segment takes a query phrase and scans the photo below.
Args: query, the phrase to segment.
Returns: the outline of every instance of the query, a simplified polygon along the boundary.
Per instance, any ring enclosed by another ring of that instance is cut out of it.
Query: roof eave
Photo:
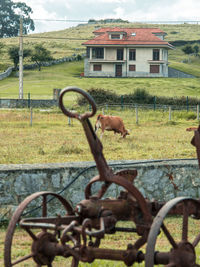
[[[131,47],[164,47],[170,49],[175,49],[175,47],[169,44],[106,44],[102,43],[94,44],[83,44],[85,43],[81,44],[88,47],[97,46],[102,46],[109,47],[107,46],[113,47],[117,46],[118,48],[118,46]]]

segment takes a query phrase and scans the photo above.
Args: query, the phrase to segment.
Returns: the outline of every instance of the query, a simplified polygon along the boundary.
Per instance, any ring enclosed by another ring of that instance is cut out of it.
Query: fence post
[[[154,96],[154,112],[156,109],[156,96]]]
[[[138,124],[138,109],[137,105],[135,109],[136,115],[136,124]]]
[[[28,108],[30,108],[30,93],[28,93]]]
[[[197,119],[199,122],[199,103],[197,106]]]
[[[171,121],[171,113],[172,109],[171,111],[171,106],[169,106],[169,121]]]
[[[73,119],[70,117],[68,117],[68,123],[69,127],[71,125],[73,125]],[[72,112],[72,110],[69,111]]]
[[[124,100],[123,95],[121,95],[121,106],[123,110]]]
[[[30,126],[32,126],[32,106],[30,109]]]
[[[187,111],[189,111],[189,100],[188,95],[186,99]]]

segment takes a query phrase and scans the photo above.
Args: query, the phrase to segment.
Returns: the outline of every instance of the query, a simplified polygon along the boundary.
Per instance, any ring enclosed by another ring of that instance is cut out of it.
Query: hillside
[[[101,26],[100,24],[89,24],[85,25],[80,25],[76,27],[72,27],[61,31],[47,32],[39,34],[32,34],[25,36],[23,41],[24,45],[24,48],[33,48],[34,44],[41,43],[45,47],[51,51],[53,57],[57,59],[58,58],[69,56],[75,54],[81,54],[85,53],[85,47],[81,45],[84,41],[94,37],[93,32],[96,28]],[[111,26],[128,27],[151,27],[155,28],[158,27],[167,33],[166,40],[169,42],[180,41],[185,41],[194,43],[200,42],[200,25],[196,24],[161,24],[157,25],[155,24],[131,23],[123,23],[113,24],[109,24],[102,24],[102,28],[103,27]],[[1,55],[0,67],[0,71],[6,69],[7,67],[12,65],[7,53],[9,47],[19,44],[19,38],[17,37],[15,38],[10,38],[0,39],[0,40],[5,46]],[[176,50],[169,51],[169,60],[173,66],[178,67],[182,67],[176,64],[180,63],[187,58],[181,50],[180,42],[176,46]],[[24,61],[27,63],[27,60]]]

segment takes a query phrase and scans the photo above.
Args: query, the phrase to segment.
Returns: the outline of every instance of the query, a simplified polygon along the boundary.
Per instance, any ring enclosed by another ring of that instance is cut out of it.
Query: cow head
[[[100,113],[97,117],[97,119],[95,125],[95,133],[100,127],[101,129],[101,125],[99,121],[100,121],[101,118],[102,120],[103,115],[101,114]]]
[[[123,138],[127,137],[126,136],[126,135],[130,135],[130,131],[129,130],[125,130],[124,135],[123,133]]]

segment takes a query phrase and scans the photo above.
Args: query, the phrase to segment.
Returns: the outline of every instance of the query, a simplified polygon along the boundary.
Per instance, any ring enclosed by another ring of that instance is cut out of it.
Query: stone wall
[[[12,72],[13,68],[14,67],[9,67],[7,70],[2,73],[0,73],[0,80],[1,80],[8,77]]]
[[[181,71],[174,69],[170,67],[168,67],[168,77],[171,78],[195,78],[195,76],[191,75]]]
[[[58,103],[56,99],[43,100],[37,99],[0,99],[0,108],[30,108],[28,107],[37,108],[49,108],[54,106],[58,106]]]
[[[9,218],[17,206],[28,196],[35,192],[42,191],[49,191],[60,194],[65,198],[74,206],[84,198],[84,189],[91,178],[98,174],[95,163],[93,162],[77,162],[73,163],[53,164],[40,164],[8,165],[0,165],[0,220],[3,218]],[[150,200],[154,199],[165,202],[178,196],[189,196],[195,198],[200,198],[200,172],[196,159],[180,160],[177,160],[133,161],[117,161],[109,162],[109,164],[114,170],[125,169],[137,169],[138,175],[134,183],[136,187],[140,190],[144,197]],[[113,184],[109,189],[105,196],[110,197],[116,197],[121,189],[117,185]],[[52,204],[51,211],[59,213],[60,206]],[[101,183],[96,183],[93,187],[94,194],[98,189]],[[33,208],[36,205],[34,201]]]
[[[73,54],[73,55],[69,57],[65,57],[45,62],[41,62],[41,66],[46,67],[48,67],[54,65],[60,64],[65,62],[78,61],[83,59],[84,55],[85,54],[78,55],[80,54]],[[0,80],[1,80],[8,77],[12,73],[13,69],[13,67],[9,67],[7,70],[2,73],[0,73]],[[31,64],[25,64],[23,65],[23,69],[33,69],[38,68],[38,65],[35,63]],[[19,67],[18,68],[19,70]]]
[[[69,62],[82,60],[82,59],[84,55],[82,53],[81,55],[77,54],[73,54],[73,55],[69,57],[65,57],[45,62],[41,62],[41,66],[46,67],[48,67],[54,65],[60,64],[65,62]],[[31,64],[24,64],[24,69],[33,69],[38,68],[38,65],[35,63]]]

